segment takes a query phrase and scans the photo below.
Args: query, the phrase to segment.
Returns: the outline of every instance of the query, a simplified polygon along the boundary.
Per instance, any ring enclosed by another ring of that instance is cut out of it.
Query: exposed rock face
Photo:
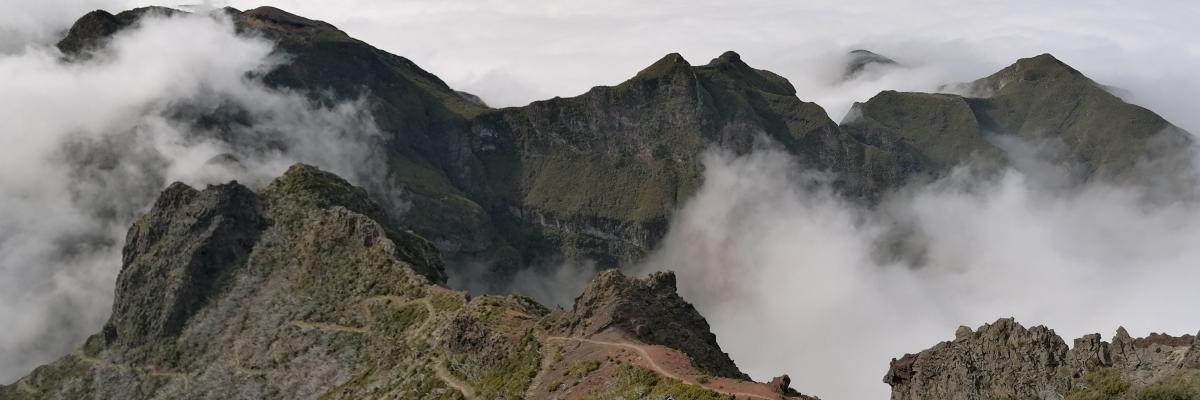
[[[551,344],[543,323],[565,317],[521,296],[485,296],[474,298],[439,286],[446,279],[437,250],[421,237],[402,230],[364,191],[329,173],[299,164],[258,192],[234,182],[198,190],[177,183],[164,190],[155,205],[129,229],[112,315],[104,328],[76,352],[37,369],[12,385],[0,386],[0,399],[116,398],[125,399],[223,398],[244,399],[348,399],[371,398],[440,399],[484,398],[503,399],[558,397],[567,390],[580,397],[610,389],[602,386],[550,386],[552,377],[533,383],[544,371],[570,371],[576,380],[604,381],[617,368],[660,383],[666,395],[702,394],[717,399],[719,394],[633,365],[648,365],[642,358],[613,360],[624,344],[602,346],[586,360],[551,356],[542,350],[551,346],[559,353],[565,336]],[[673,275],[663,274],[641,281],[609,273],[581,298],[596,299],[597,313],[611,326],[632,327],[646,343],[659,343],[689,354],[727,376],[744,377],[718,347],[703,318],[674,294]]]
[[[892,400],[948,399],[1060,399],[1071,394],[1098,390],[1097,375],[1111,374],[1109,379],[1124,384],[1122,391],[1134,392],[1142,388],[1150,387],[1180,373],[1187,373],[1198,366],[1188,357],[1200,348],[1193,336],[1174,337],[1166,335],[1154,335],[1134,340],[1121,328],[1110,342],[1101,341],[1099,333],[1075,339],[1073,347],[1069,347],[1054,331],[1042,326],[1027,329],[1011,319],[1002,319],[974,330],[961,326],[953,341],[944,342],[924,351],[893,360],[884,381],[892,387]],[[1109,397],[1080,397],[1085,398],[1117,398],[1111,392]]]
[[[34,371],[17,386],[0,391],[0,398],[259,398],[374,397],[389,393],[407,393],[410,398],[441,398],[451,391],[434,378],[429,366],[431,354],[410,350],[428,345],[404,314],[432,318],[420,304],[431,294],[430,283],[444,277],[436,250],[421,238],[396,232],[363,191],[326,172],[299,164],[258,194],[235,182],[196,190],[177,183],[165,190],[153,208],[129,230],[112,316],[101,333],[92,337],[80,351]]]
[[[611,329],[617,329],[645,343],[665,346],[679,350],[690,356],[697,367],[716,376],[749,379],[720,348],[706,321],[693,306],[685,301],[677,294],[675,276],[670,272],[659,272],[642,279],[631,278],[616,270],[602,271],[576,300],[573,308],[566,318],[571,334],[579,336],[589,336]]]

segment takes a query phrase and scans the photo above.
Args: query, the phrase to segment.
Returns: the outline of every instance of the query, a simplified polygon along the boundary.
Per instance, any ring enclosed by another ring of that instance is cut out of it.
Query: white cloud
[[[974,326],[1012,315],[1027,325],[1046,324],[1070,340],[1092,331],[1110,334],[1121,324],[1138,334],[1167,331],[1177,334],[1194,333],[1200,326],[1200,317],[1190,310],[1200,299],[1193,287],[1200,275],[1195,266],[1200,257],[1200,202],[1146,203],[1154,197],[1140,190],[1096,184],[1066,189],[1042,179],[1059,171],[1012,170],[986,181],[963,170],[934,183],[906,188],[877,207],[865,208],[833,195],[817,174],[800,172],[785,153],[766,149],[741,158],[711,153],[706,159],[705,185],[676,217],[662,247],[643,264],[645,270],[677,270],[683,296],[694,303],[708,319],[721,344],[745,370],[760,380],[789,372],[797,389],[831,399],[887,398],[888,387],[881,382],[888,360],[951,338],[958,325]],[[888,251],[901,238],[904,251]]]
[[[85,335],[96,332],[108,315],[126,229],[168,183],[178,179],[197,186],[232,179],[261,183],[297,161],[313,163],[364,184],[380,183],[375,141],[380,133],[357,101],[319,107],[300,94],[269,89],[251,77],[275,67],[278,60],[269,41],[235,35],[230,21],[202,16],[148,19],[139,27],[116,36],[108,49],[86,62],[64,63],[55,49],[38,44],[0,58],[0,228],[0,319],[8,327],[0,338],[0,381],[9,381],[26,373],[33,367],[69,352]],[[209,112],[219,107],[238,109],[249,115],[250,124],[229,126],[226,137],[190,122],[189,111]],[[208,163],[219,154],[231,154],[242,160],[239,168]]]
[[[794,183],[822,179],[819,175],[796,176],[783,155],[767,152],[743,158],[710,157],[707,184],[682,213],[652,266],[680,270],[680,286],[708,317],[725,348],[755,377],[790,371],[798,387],[829,398],[883,398],[887,387],[880,382],[888,358],[927,347],[961,324],[974,325],[1010,314],[1027,323],[1046,323],[1068,336],[1125,325],[1135,332],[1195,330],[1198,325],[1185,306],[1196,302],[1190,261],[1200,259],[1190,245],[1200,239],[1200,215],[1192,203],[1147,209],[1130,189],[1096,186],[1065,192],[1040,183],[1040,176],[1014,171],[984,186],[952,180],[905,192],[876,212],[850,205],[823,190]],[[929,91],[944,83],[980,78],[1020,58],[1049,51],[1099,81],[1129,90],[1129,98],[1191,131],[1200,133],[1200,114],[1194,113],[1192,96],[1200,91],[1200,44],[1193,40],[1200,4],[1181,1],[893,1],[632,1],[547,2],[538,0],[392,1],[282,0],[272,5],[334,24],[369,43],[411,59],[460,89],[474,91],[495,106],[517,105],[554,95],[575,96],[594,85],[619,83],[664,54],[678,51],[696,65],[732,48],[753,66],[776,71],[794,82],[802,99],[817,101],[838,121],[851,102],[864,100],[883,89]],[[145,3],[119,0],[18,0],[0,14],[0,136],[0,317],[10,328],[0,338],[0,382],[21,375],[32,366],[66,352],[107,317],[124,229],[168,179],[209,182],[231,177],[231,172],[201,167],[213,154],[243,152],[254,176],[271,176],[292,160],[308,160],[350,175],[363,148],[328,145],[323,141],[373,129],[354,103],[316,109],[298,96],[266,90],[243,75],[272,66],[269,43],[232,36],[228,26],[205,19],[160,21],[122,36],[108,57],[84,65],[63,65],[45,45],[54,42],[75,18],[96,7],[115,12]],[[221,100],[234,101],[262,118],[250,131],[295,142],[286,152],[264,153],[212,139],[163,113],[180,101],[211,105]],[[852,48],[868,48],[910,66],[858,81],[836,85],[840,56]],[[875,247],[901,223],[913,228],[926,253],[921,269],[904,260],[880,261]],[[74,168],[61,157],[70,148],[109,158],[104,149],[122,148],[112,169]],[[237,0],[231,4],[244,10],[261,4]],[[554,281],[575,279],[560,272]]]
[[[667,53],[679,52],[694,64],[702,64],[726,50],[736,50],[753,66],[774,71],[793,81],[801,98],[826,106],[835,121],[840,120],[852,101],[863,101],[883,89],[931,91],[940,84],[975,79],[991,73],[1020,58],[1050,52],[1099,81],[1131,90],[1133,99],[1192,131],[1200,131],[1200,119],[1186,103],[1200,88],[1193,71],[1200,62],[1200,44],[1190,38],[1199,33],[1194,23],[1200,4],[1184,1],[1018,1],[994,2],[939,0],[866,1],[824,0],[810,1],[756,0],[737,2],[677,0],[647,2],[630,0],[557,2],[526,0],[404,1],[359,0],[335,3],[310,0],[281,0],[270,4],[312,18],[323,19],[378,47],[409,58],[461,89],[469,88],[494,105],[512,106],[551,96],[574,96],[593,86],[617,84]],[[914,67],[872,81],[830,86],[841,53],[856,48],[868,48]],[[488,74],[511,77],[513,83],[472,84]],[[233,0],[231,5],[245,10],[262,4],[252,0]]]

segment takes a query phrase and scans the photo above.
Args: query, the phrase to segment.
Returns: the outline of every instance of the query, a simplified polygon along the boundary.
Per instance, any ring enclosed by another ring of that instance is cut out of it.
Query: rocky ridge
[[[961,326],[952,341],[943,342],[929,349],[893,360],[883,381],[892,387],[892,400],[948,399],[1189,399],[1200,394],[1200,344],[1192,334],[1178,337],[1162,334],[1153,334],[1144,338],[1133,338],[1121,327],[1109,342],[1102,341],[1100,334],[1091,334],[1074,340],[1071,347],[1052,330],[1043,326],[1026,328],[1010,318],[983,325],[975,330]],[[1154,397],[1158,393],[1177,393],[1172,397]]]
[[[556,327],[572,324],[594,327],[611,322],[582,305],[571,311],[552,311],[523,296],[472,296],[445,288],[445,273],[437,249],[421,237],[399,228],[366,192],[336,176],[307,165],[297,165],[258,191],[234,182],[197,190],[177,182],[164,190],[154,206],[129,229],[111,319],[77,351],[38,369],[11,385],[0,387],[0,399],[161,398],[286,399],[387,398],[426,399],[521,399],[538,384],[535,398],[586,397],[617,391],[721,398],[720,388],[708,389],[694,371],[709,370],[711,357],[718,354],[731,387],[768,388],[748,381],[717,346],[703,318],[677,295],[668,274],[640,280],[609,272],[587,289],[587,298],[604,305],[649,300],[666,305],[653,310],[675,312],[656,316],[654,322],[669,326],[672,336],[704,340],[665,340],[641,327],[622,337],[626,325],[617,324],[602,339],[597,331],[564,332]],[[594,342],[605,344],[585,353],[572,353],[564,344]],[[624,379],[620,385],[588,386],[584,382]],[[629,352],[653,345],[653,351]],[[783,391],[766,398],[784,399]],[[632,289],[611,291],[615,284]]]
[[[787,78],[753,67],[736,52],[726,52],[703,65],[694,65],[678,54],[668,54],[628,80],[613,86],[598,86],[579,96],[544,100],[521,107],[491,109],[470,95],[458,92],[411,61],[356,40],[328,23],[297,16],[271,6],[244,11],[227,8],[221,11],[241,31],[270,39],[291,61],[262,77],[270,86],[311,94],[320,100],[364,99],[384,136],[388,169],[383,187],[403,189],[406,202],[429,212],[397,214],[400,224],[433,242],[443,253],[451,276],[483,264],[486,278],[498,291],[518,269],[565,265],[595,265],[600,269],[635,263],[664,236],[671,214],[699,188],[702,152],[715,148],[741,154],[769,142],[796,156],[802,168],[831,172],[834,186],[851,201],[871,202],[904,183],[937,175],[963,163],[997,167],[1010,163],[998,138],[1012,137],[1060,148],[1055,157],[1082,179],[1125,179],[1155,174],[1140,167],[1171,156],[1171,149],[1191,148],[1189,135],[1148,110],[1124,102],[1076,70],[1048,55],[1021,60],[997,73],[959,88],[965,95],[884,92],[857,106],[838,125],[818,105],[801,100]],[[146,16],[175,15],[182,12],[155,7],[112,14],[99,10],[82,17],[58,46],[69,56],[99,51],[107,37]],[[849,53],[849,73],[895,61],[863,49]],[[196,119],[218,121],[230,120],[219,115]]]

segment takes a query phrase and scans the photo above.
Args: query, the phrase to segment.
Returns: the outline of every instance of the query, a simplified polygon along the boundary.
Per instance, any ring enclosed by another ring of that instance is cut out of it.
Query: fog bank
[[[1200,299],[1194,283],[1200,280],[1200,203],[1167,200],[1142,190],[1098,183],[1066,187],[1054,181],[1061,171],[1048,164],[1030,163],[991,178],[981,179],[965,167],[936,182],[904,188],[874,208],[850,203],[830,191],[822,174],[800,170],[785,152],[767,149],[742,157],[713,152],[706,157],[705,183],[696,196],[676,216],[662,246],[643,264],[642,271],[677,270],[681,294],[706,316],[724,349],[750,374],[760,380],[788,372],[799,390],[828,399],[884,399],[889,388],[881,381],[890,359],[951,339],[958,325],[976,326],[1010,315],[1028,326],[1045,323],[1068,340],[1096,331],[1109,337],[1120,325],[1141,336],[1153,331],[1183,334],[1200,331],[1200,317],[1190,310]]]
[[[260,186],[295,162],[313,163],[364,185],[382,187],[377,127],[358,101],[320,105],[301,94],[267,88],[257,79],[284,60],[267,40],[235,35],[232,23],[222,17],[196,16],[148,18],[139,26],[118,34],[108,46],[87,61],[67,63],[53,46],[30,44],[13,54],[0,55],[0,130],[4,143],[0,151],[0,316],[7,330],[0,336],[0,382],[10,382],[37,366],[70,352],[86,335],[97,332],[108,316],[126,230],[170,182],[179,180],[197,186],[236,179],[251,185]],[[206,123],[199,115],[245,116],[244,122]]]

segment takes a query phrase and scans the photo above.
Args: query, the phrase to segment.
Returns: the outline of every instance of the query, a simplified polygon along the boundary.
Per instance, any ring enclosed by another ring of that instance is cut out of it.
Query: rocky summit
[[[152,208],[129,229],[112,315],[105,327],[76,351],[0,389],[2,399],[164,399],[168,398],[275,399],[395,398],[416,399],[619,398],[633,394],[715,399],[742,392],[773,400],[801,396],[788,388],[751,382],[719,348],[703,317],[677,295],[670,273],[635,280],[613,270],[600,275],[570,311],[552,311],[523,296],[473,296],[443,287],[445,277],[439,251],[426,240],[394,225],[367,193],[336,176],[307,165],[297,165],[259,191],[234,182],[197,190],[179,183],[167,187]]]
[[[1191,399],[1200,394],[1200,344],[1193,335],[1176,336],[1153,334],[1144,338],[1133,338],[1121,327],[1108,343],[1097,333],[1075,339],[1071,347],[1052,330],[1043,326],[1026,328],[1012,319],[1001,319],[974,330],[960,326],[954,340],[941,343],[927,350],[893,360],[883,381],[892,387],[892,400],[943,399],[1066,399],[1073,400],[1096,399]]]
[[[782,77],[731,51],[694,63],[670,53],[618,85],[595,87],[581,95],[498,109],[450,86],[412,61],[357,40],[330,24],[266,6],[250,10],[220,9],[207,17],[227,19],[238,33],[269,40],[284,63],[252,77],[275,89],[303,94],[316,102],[362,101],[380,132],[385,163],[374,186],[404,193],[403,199],[371,192],[313,166],[297,165],[262,188],[232,182],[200,189],[173,183],[128,231],[110,320],[78,349],[0,389],[0,399],[361,399],[578,399],[813,399],[793,389],[787,374],[765,383],[753,382],[720,347],[705,318],[677,292],[673,273],[632,277],[614,268],[638,264],[663,238],[675,212],[699,190],[706,150],[742,155],[767,146],[788,152],[802,169],[824,172],[837,196],[848,203],[872,206],[906,183],[936,178],[964,165],[983,172],[1022,165],[1021,148],[1050,149],[1047,160],[1076,181],[1136,182],[1167,164],[1192,161],[1192,136],[1149,110],[1130,103],[1049,54],[1023,59],[989,76],[935,93],[882,92],[852,108],[839,124]],[[1108,343],[1093,334],[1068,345],[1050,329],[1001,320],[974,330],[962,327],[954,340],[892,361],[885,378],[894,399],[1188,399],[1200,397],[1200,351],[1193,336],[1132,338],[1122,330]],[[473,295],[450,288],[474,274],[490,294],[507,287],[519,272],[563,266],[602,270],[568,310],[557,310],[520,295]],[[176,18],[186,12],[149,6],[114,14],[98,10],[82,16],[58,44],[64,63],[87,62],[105,51],[109,39],[146,18]],[[230,105],[177,111],[173,118],[202,125],[213,139],[228,140],[247,113]],[[849,54],[843,80],[901,66],[885,56],[859,49]]]

